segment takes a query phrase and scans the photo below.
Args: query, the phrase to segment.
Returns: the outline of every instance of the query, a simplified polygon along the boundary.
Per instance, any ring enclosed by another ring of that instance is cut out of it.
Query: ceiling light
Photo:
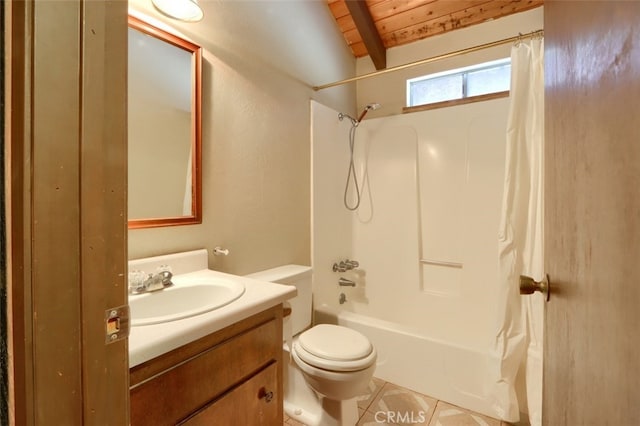
[[[162,13],[168,17],[188,22],[196,22],[201,20],[204,14],[200,6],[198,5],[197,0],[152,0],[153,5]]]

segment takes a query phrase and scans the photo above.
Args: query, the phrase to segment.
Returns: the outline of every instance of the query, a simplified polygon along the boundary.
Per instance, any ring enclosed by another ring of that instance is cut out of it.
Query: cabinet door
[[[180,424],[184,426],[238,425],[249,426],[266,426],[279,425],[283,423],[282,404],[282,398],[278,395],[277,380],[277,364],[273,363],[247,381],[243,383]]]
[[[188,359],[169,366],[149,380],[136,384],[131,390],[131,426],[165,426],[174,425],[224,395],[229,389],[233,389],[256,371],[260,371],[282,356],[281,322],[272,320],[248,331],[243,332]],[[184,346],[177,351],[189,349]]]

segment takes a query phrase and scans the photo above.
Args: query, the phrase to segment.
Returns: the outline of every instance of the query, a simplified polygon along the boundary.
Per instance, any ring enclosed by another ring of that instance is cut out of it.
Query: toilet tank
[[[312,311],[312,268],[308,266],[295,265],[290,264],[249,274],[247,277],[258,280],[288,285],[294,285],[297,289],[297,296],[289,300],[292,311],[290,319],[292,327],[292,331],[294,335],[302,331],[311,325]]]

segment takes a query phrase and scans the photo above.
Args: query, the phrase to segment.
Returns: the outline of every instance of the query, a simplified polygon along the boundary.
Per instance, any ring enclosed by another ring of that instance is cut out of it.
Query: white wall
[[[130,9],[137,15],[143,14],[169,30],[203,46],[203,223],[199,225],[133,230],[129,231],[129,259],[204,247],[210,249],[219,244],[232,252],[227,258],[210,257],[210,268],[242,274],[286,263],[310,264],[310,164],[309,99],[317,99],[337,109],[355,111],[355,87],[341,87],[317,93],[310,86],[353,76],[356,64],[324,2],[235,1],[231,2],[201,1],[206,17],[199,23],[181,23],[162,18],[147,0],[130,0]]]
[[[482,44],[487,43],[538,30],[543,28],[543,7],[534,9],[440,35],[427,38],[417,42],[392,48],[387,51],[387,66],[392,67]],[[445,70],[458,68],[498,59],[509,57],[511,44],[499,46],[395,72],[367,79],[361,80],[357,83],[357,102],[359,110],[369,103],[377,102],[384,107],[370,113],[369,117],[387,116],[401,113],[402,107],[406,106],[406,80],[412,78]],[[357,60],[356,72],[360,75],[375,71],[369,56]]]
[[[326,304],[401,324],[421,334],[468,347],[487,349],[491,342],[498,274],[497,247],[497,232],[501,202],[506,124],[509,100],[505,98],[490,101],[410,114],[366,120],[359,126],[356,141],[358,174],[364,188],[362,203],[357,213],[349,213],[341,204],[348,163],[348,125],[337,121],[337,112],[320,106],[313,106],[313,185],[315,297],[316,304]],[[347,256],[360,262],[363,275],[333,273],[330,269],[332,262]],[[337,280],[342,274],[358,281],[356,289],[338,287]],[[460,263],[462,268],[424,265],[419,259]],[[346,293],[348,302],[340,307],[337,300],[340,292]]]

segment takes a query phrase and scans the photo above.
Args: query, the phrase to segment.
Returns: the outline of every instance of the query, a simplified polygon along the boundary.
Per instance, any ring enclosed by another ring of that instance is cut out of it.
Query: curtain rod
[[[317,91],[337,86],[388,73],[405,69],[412,67],[429,63],[444,59],[485,49],[509,43],[521,41],[526,38],[541,37],[545,34],[543,30],[539,30],[524,34],[520,34],[515,36],[492,42],[463,49],[405,64],[377,71],[319,86],[314,86],[313,90]]]

